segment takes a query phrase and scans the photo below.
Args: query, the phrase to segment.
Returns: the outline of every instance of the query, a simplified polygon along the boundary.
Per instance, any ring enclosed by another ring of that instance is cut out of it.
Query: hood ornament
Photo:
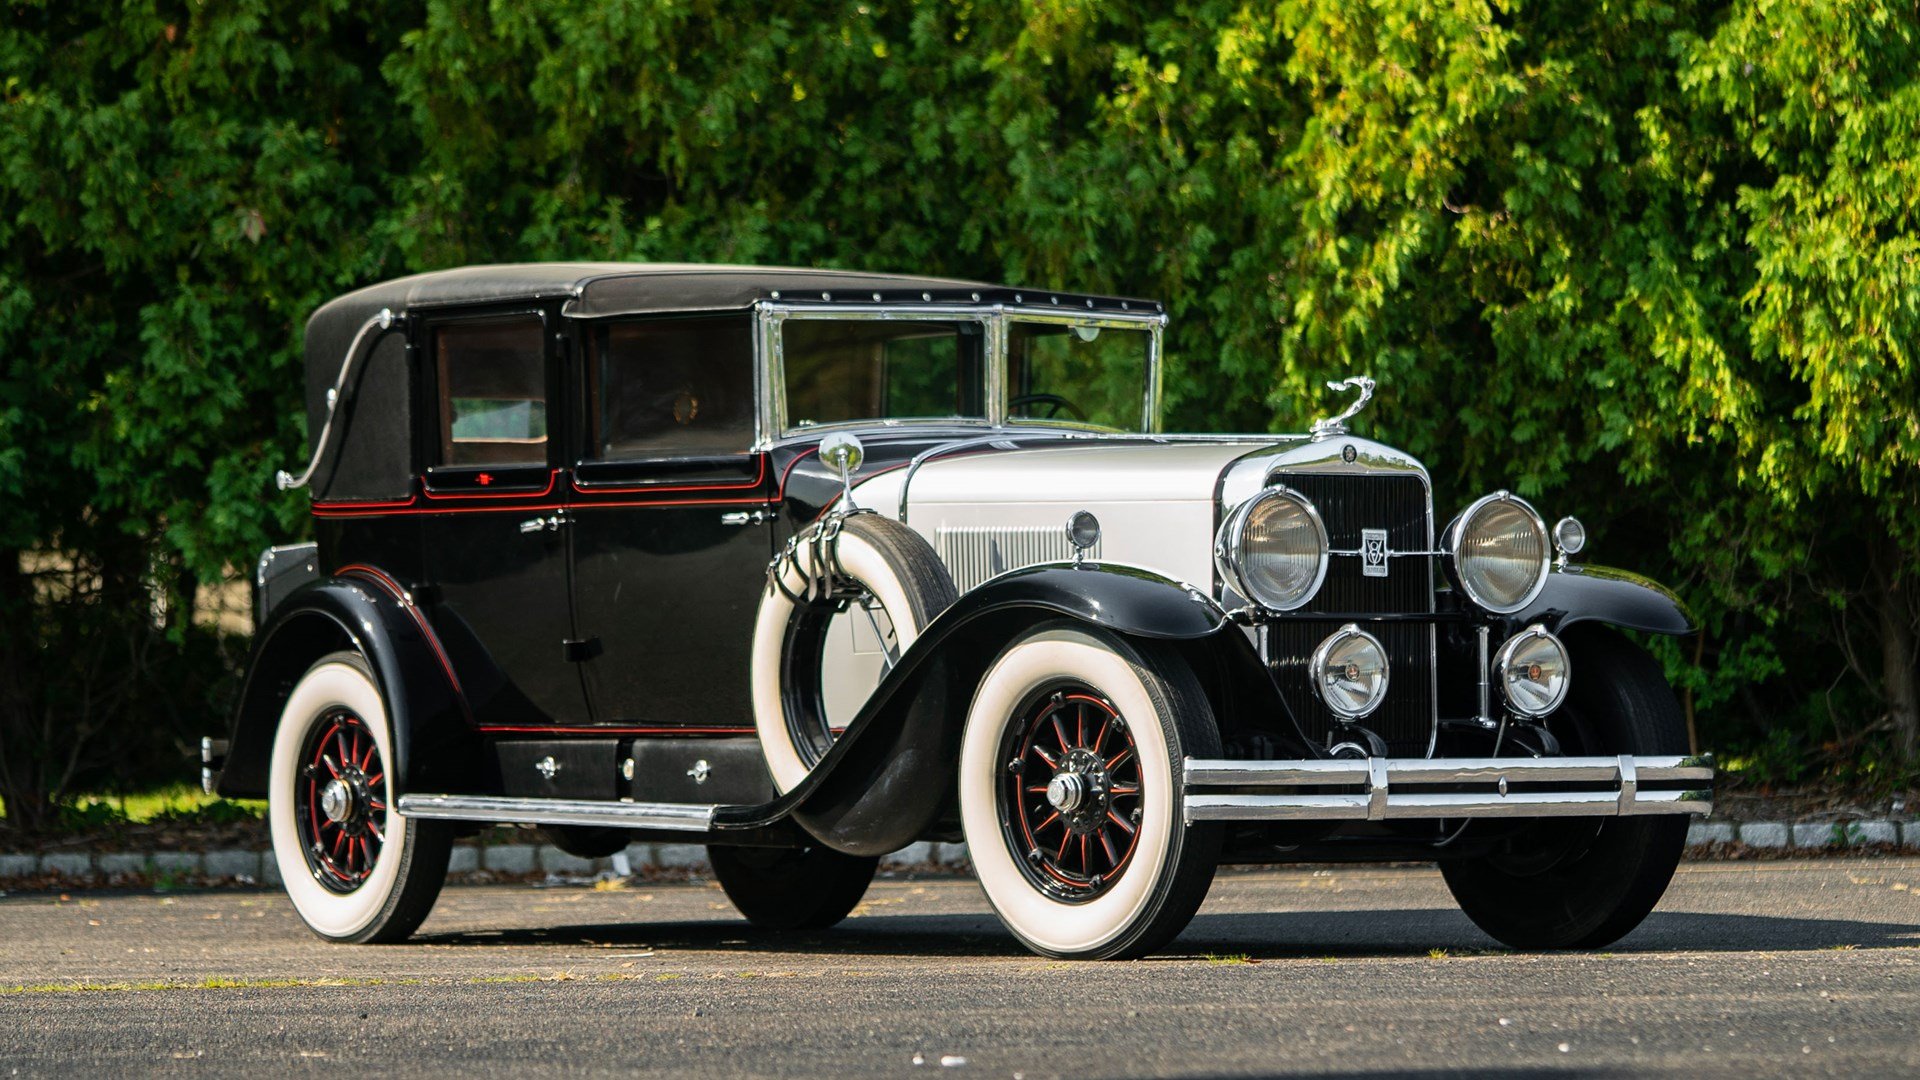
[[[1359,397],[1350,403],[1345,410],[1334,416],[1317,420],[1311,425],[1311,437],[1317,441],[1331,436],[1348,434],[1349,430],[1346,422],[1367,406],[1377,385],[1370,376],[1360,375],[1337,381],[1330,381],[1325,385],[1332,390],[1359,390]]]

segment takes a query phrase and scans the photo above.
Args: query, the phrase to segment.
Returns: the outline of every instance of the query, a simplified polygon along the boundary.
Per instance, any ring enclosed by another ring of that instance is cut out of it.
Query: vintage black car
[[[1659,899],[1679,859],[1689,818],[1710,809],[1712,761],[1694,754],[1662,670],[1620,630],[1681,635],[1690,619],[1670,592],[1627,572],[1573,564],[1585,534],[1571,517],[1550,531],[1525,499],[1497,491],[1440,520],[1420,462],[1348,430],[1374,384],[1351,378],[1352,405],[1301,436],[1162,434],[1158,425],[1163,307],[1150,301],[881,274],[690,265],[544,264],[471,267],[410,277],[348,293],[313,314],[306,336],[310,463],[280,486],[310,489],[315,542],[271,549],[259,561],[256,646],[231,732],[205,744],[210,788],[268,800],[277,865],[301,918],[325,939],[397,941],[421,924],[442,885],[455,835],[493,823],[537,824],[567,851],[598,857],[647,838],[707,844],[716,877],[746,917],[769,928],[828,927],[859,902],[880,856],[921,840],[964,841],[989,902],[1034,951],[1062,957],[1132,957],[1166,944],[1192,918],[1221,862],[1436,860],[1466,913],[1492,936],[1520,947],[1598,947],[1634,928]]]

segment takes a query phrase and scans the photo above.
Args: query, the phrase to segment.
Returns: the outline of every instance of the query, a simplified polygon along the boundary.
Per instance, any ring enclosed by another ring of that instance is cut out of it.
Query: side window
[[[753,336],[750,319],[742,315],[625,321],[598,325],[589,333],[590,351],[592,457],[602,461],[670,456],[745,454],[754,442]]]
[[[545,338],[542,321],[536,318],[515,318],[443,326],[436,330],[434,347],[439,393],[440,431],[440,465],[546,464],[548,439]]]

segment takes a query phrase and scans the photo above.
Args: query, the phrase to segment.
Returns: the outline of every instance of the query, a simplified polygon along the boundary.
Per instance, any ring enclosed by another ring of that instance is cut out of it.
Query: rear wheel
[[[1669,884],[1684,847],[1689,818],[1676,816],[1540,820],[1521,830],[1492,855],[1440,864],[1446,883],[1468,917],[1488,935],[1517,948],[1597,948],[1612,943],[1635,928],[1653,909]],[[1684,717],[1657,663],[1647,654],[1613,630],[1581,626],[1565,636],[1576,674],[1565,706],[1548,718],[1548,725],[1568,755],[1681,754],[1689,751]]]
[[[860,901],[870,884],[878,864],[878,858],[850,856],[824,847],[785,849],[715,846],[708,849],[710,863],[724,891],[740,912],[757,927],[781,931],[828,928],[844,919]]]
[[[1136,957],[1161,946],[1183,930],[1204,898],[1215,871],[1222,836],[1216,825],[1185,825],[1179,767],[1185,756],[1218,756],[1219,736],[1207,700],[1185,662],[1164,646],[1063,626],[1029,634],[1001,653],[982,681],[967,720],[959,766],[959,795],[963,828],[981,885],[1002,921],[1026,946],[1044,955],[1086,959]]]
[[[269,825],[277,868],[298,915],[320,937],[344,943],[396,942],[407,937],[425,920],[445,880],[452,839],[451,823],[408,820],[394,811],[389,765],[393,760],[392,736],[384,700],[363,658],[342,651],[322,658],[298,681],[283,711],[273,747],[269,785]]]

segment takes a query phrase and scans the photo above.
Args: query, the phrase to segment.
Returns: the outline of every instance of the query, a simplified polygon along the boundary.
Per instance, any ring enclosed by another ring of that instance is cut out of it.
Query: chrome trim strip
[[[712,805],[544,799],[483,796],[420,794],[401,796],[397,807],[402,816],[426,819],[474,821],[502,823],[585,825],[697,832],[710,831],[717,806]]]
[[[1642,783],[1711,783],[1715,772],[1711,755],[1622,755],[1611,757],[1410,759],[1247,761],[1185,759],[1186,821],[1379,820],[1490,817],[1635,816],[1666,814],[1708,815],[1712,809],[1712,789],[1643,791]],[[1365,791],[1332,793],[1194,792],[1200,787],[1363,787]],[[1612,791],[1508,791],[1509,782],[1603,783],[1618,786]],[[1493,790],[1478,792],[1442,792],[1407,790],[1410,786],[1493,785]]]

